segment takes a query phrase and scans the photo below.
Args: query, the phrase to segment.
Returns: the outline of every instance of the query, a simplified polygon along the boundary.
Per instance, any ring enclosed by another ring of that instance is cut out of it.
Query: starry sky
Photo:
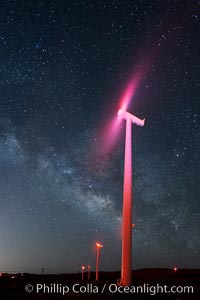
[[[119,107],[120,100],[131,78],[139,74],[138,83],[127,110],[141,118],[147,118],[144,128],[133,126],[133,221],[136,225],[133,230],[133,268],[162,267],[184,267],[199,268],[200,242],[199,238],[200,226],[200,141],[199,66],[199,1],[145,0],[96,0],[38,1],[2,0],[0,12],[0,268],[2,272],[40,272],[43,267],[46,273],[79,272],[82,264],[95,266],[95,241],[102,242],[100,270],[121,270],[121,231],[124,145],[125,129],[124,123],[120,124],[115,140],[108,128]]]

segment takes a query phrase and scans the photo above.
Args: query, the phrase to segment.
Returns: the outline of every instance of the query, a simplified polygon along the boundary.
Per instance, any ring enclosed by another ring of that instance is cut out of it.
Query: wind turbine
[[[100,253],[100,249],[104,247],[103,246],[101,243],[97,242],[96,245],[96,251],[97,249],[96,254],[96,281],[98,281],[99,277],[99,263]]]
[[[131,284],[132,257],[132,124],[142,127],[143,125],[144,127],[145,119],[142,120],[131,114],[126,111],[126,110],[122,108],[118,110],[117,116],[125,120],[126,120],[126,128],[125,147],[124,170],[124,175],[123,198],[123,207],[122,230],[122,250],[121,281],[123,286],[130,286]]]
[[[82,280],[84,280],[84,274],[85,266],[83,266],[81,267],[82,275]]]
[[[89,263],[87,267],[88,271],[88,280],[90,280],[90,279],[91,265],[90,267]]]

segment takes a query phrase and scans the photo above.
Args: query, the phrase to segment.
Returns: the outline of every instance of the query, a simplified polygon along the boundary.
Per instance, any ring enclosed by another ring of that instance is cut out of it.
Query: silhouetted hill
[[[43,275],[26,273],[10,274],[3,274],[0,278],[0,293],[1,299],[65,299],[67,296],[67,299],[100,299],[106,296],[106,299],[114,298],[121,299],[127,298],[142,299],[147,299],[150,297],[156,300],[161,299],[187,300],[200,299],[200,284],[200,269],[179,269],[175,271],[171,269],[155,269],[141,269],[132,271],[132,286],[124,288],[124,287],[117,285],[117,281],[120,277],[120,272],[99,272],[99,282],[95,282],[95,272],[91,272],[91,279],[87,281],[87,273],[84,274],[84,279],[82,282],[80,273],[68,274],[47,274]],[[182,289],[186,286],[193,287],[193,294],[191,290],[185,294]],[[180,289],[174,293],[171,289]],[[165,286],[167,290],[167,293],[163,292]]]

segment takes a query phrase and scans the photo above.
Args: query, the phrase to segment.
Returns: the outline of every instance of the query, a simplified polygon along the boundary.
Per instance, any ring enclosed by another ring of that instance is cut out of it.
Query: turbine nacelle
[[[144,126],[145,122],[145,119],[142,120],[135,116],[129,113],[125,110],[122,108],[118,110],[117,115],[122,118],[126,120],[129,119],[130,119],[133,124],[137,124],[136,125],[141,127]]]

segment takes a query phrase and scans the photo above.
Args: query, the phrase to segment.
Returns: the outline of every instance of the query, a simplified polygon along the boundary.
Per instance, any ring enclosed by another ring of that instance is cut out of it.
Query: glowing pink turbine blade
[[[114,117],[109,121],[111,122],[107,122],[106,126],[98,130],[100,132],[94,135],[98,137],[93,139],[93,143],[92,152],[88,152],[86,155],[86,160],[90,162],[87,164],[87,168],[93,171],[97,168],[99,173],[99,162],[103,163],[103,168],[106,166],[109,161],[110,157],[110,155],[115,145],[116,139],[117,141],[117,135],[121,133],[120,132],[119,128],[121,123],[122,123],[122,118],[119,118],[115,113],[115,116],[113,112]]]
[[[127,110],[128,106],[129,105],[131,100],[134,95],[139,84],[139,74],[136,74],[132,80],[131,79],[127,86],[125,91],[120,101],[120,108],[125,109],[123,110]]]
[[[102,143],[103,147],[102,148],[102,152],[107,155],[108,154],[110,153],[115,145],[115,143],[117,136],[119,133],[119,127],[122,121],[121,119],[116,116],[111,120],[111,121],[106,127],[102,137]]]

